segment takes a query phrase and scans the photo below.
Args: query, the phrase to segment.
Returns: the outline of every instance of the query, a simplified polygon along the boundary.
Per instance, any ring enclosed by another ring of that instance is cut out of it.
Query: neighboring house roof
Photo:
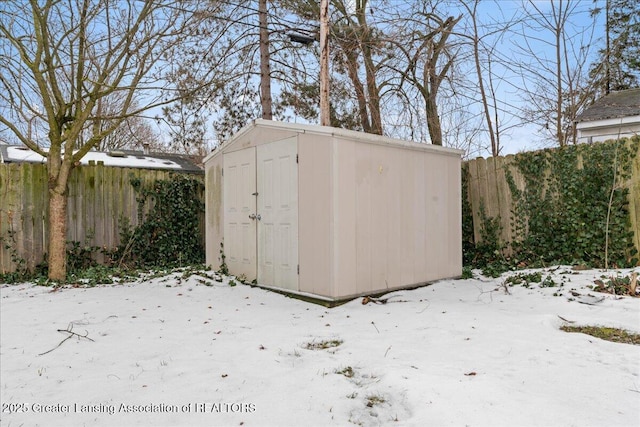
[[[175,154],[153,153],[145,153],[141,151],[125,150],[116,150],[108,152],[89,151],[80,161],[81,165],[86,165],[90,162],[96,163],[101,162],[106,166],[137,168],[164,170],[170,170],[194,173],[203,173],[203,170],[192,161],[184,156]],[[20,163],[24,162],[39,163],[45,163],[45,158],[26,147],[4,144],[0,144],[0,163]]]
[[[640,88],[613,92],[595,101],[592,105],[588,107],[576,118],[576,122],[581,122],[599,120],[620,118],[634,116],[640,116]]]

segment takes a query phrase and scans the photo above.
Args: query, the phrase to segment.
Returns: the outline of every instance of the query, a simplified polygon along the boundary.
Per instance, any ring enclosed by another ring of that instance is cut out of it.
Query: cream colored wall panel
[[[221,264],[220,253],[220,245],[222,241],[224,229],[223,198],[222,155],[210,160],[205,167],[205,260],[206,264],[217,270]]]
[[[379,207],[373,205],[373,184],[372,180],[375,166],[373,165],[372,146],[366,145],[356,150],[355,181],[355,202],[356,216],[355,220],[356,238],[356,293],[370,292],[376,279],[374,279],[374,266],[372,262],[372,255],[376,239],[376,230],[373,226],[373,211]]]
[[[252,147],[224,155],[224,210],[224,250],[229,270],[235,275],[243,275],[250,281],[256,278],[256,221],[250,217],[256,210],[256,203],[255,198],[252,194],[256,192],[256,180],[255,151]]]
[[[370,166],[371,170],[371,210],[369,215],[371,216],[371,242],[372,242],[370,263],[372,280],[371,279],[370,289],[385,289],[389,287],[388,267],[389,241],[389,232],[388,234],[390,202],[387,199],[386,183],[389,178],[390,169],[389,160],[382,149],[382,147],[375,146],[371,146],[371,152],[372,154]]]
[[[411,178],[413,185],[412,191],[414,195],[414,199],[411,205],[412,210],[412,221],[414,225],[414,229],[411,233],[412,256],[410,258],[412,263],[413,279],[416,283],[424,279],[421,278],[427,277],[430,266],[426,258],[427,238],[427,224],[429,220],[425,214],[427,201],[426,188],[427,188],[424,156],[412,156],[411,161],[413,165],[414,172]]]
[[[332,145],[330,140],[320,135],[310,134],[301,134],[298,139],[299,167],[299,255],[300,273],[299,277],[300,291],[331,298],[334,294],[332,286],[333,262],[333,200],[331,196],[331,177],[333,173],[332,154]]]
[[[334,222],[333,239],[334,251],[333,256],[334,274],[332,280],[334,293],[356,294],[356,236],[355,171],[355,141],[335,137],[332,142],[333,148],[333,156],[332,161],[335,167],[332,181],[333,215]]]
[[[460,274],[460,269],[462,265],[462,215],[461,198],[462,194],[461,185],[461,169],[457,160],[449,157],[447,167],[449,178],[447,196],[448,204],[447,209],[448,227],[446,235],[449,249],[448,256],[447,270],[442,273],[447,277],[451,277]]]
[[[289,290],[298,291],[298,200],[297,141],[296,137],[284,140],[265,144],[257,147],[257,179],[258,205],[257,212],[260,218],[257,222],[259,247],[258,258],[258,282],[270,286],[274,286]]]

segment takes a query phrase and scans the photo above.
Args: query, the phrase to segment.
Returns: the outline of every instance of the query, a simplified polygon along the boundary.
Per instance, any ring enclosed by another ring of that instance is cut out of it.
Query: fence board
[[[513,159],[513,155],[509,157],[499,157],[500,161],[496,163],[495,173],[496,175],[496,192],[498,199],[498,204],[497,213],[501,218],[505,218],[510,222],[511,218],[512,200],[506,179],[506,175],[505,171],[509,166]],[[513,239],[512,227],[502,227],[501,238],[505,241],[512,241]]]
[[[476,242],[481,241],[481,237],[479,224],[481,224],[480,212],[480,208],[486,195],[480,193],[485,189],[485,185],[480,181],[480,177],[485,176],[486,172],[484,168],[485,162],[481,157],[477,159],[469,162],[469,197],[474,227],[474,239]]]
[[[9,168],[4,170],[1,167],[2,173],[2,191],[0,194],[2,198],[0,205],[0,235],[3,239],[0,249],[2,263],[0,266],[0,272],[13,271],[13,269],[5,268],[5,265],[13,265],[12,256],[13,252],[20,253],[23,251],[22,215],[21,208],[22,200],[20,188],[22,183],[20,168]],[[7,246],[14,248],[13,250],[7,249]],[[15,182],[18,185],[10,185]]]
[[[636,249],[640,252],[640,153],[637,153],[632,166],[632,174],[629,191],[629,201],[631,224],[634,234],[634,241]]]

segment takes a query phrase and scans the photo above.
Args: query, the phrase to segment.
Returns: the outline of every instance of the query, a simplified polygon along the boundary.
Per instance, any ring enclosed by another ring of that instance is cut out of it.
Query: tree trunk
[[[364,132],[371,133],[371,125],[368,114],[366,94],[363,86],[358,74],[358,54],[349,47],[343,47],[346,59],[347,72],[353,84],[356,95],[358,107],[358,111],[360,122]]]
[[[485,121],[487,125],[487,131],[490,139],[492,156],[498,156],[500,151],[499,142],[496,137],[498,132],[494,132],[493,124],[487,95],[484,85],[483,73],[482,72],[479,47],[480,43],[478,24],[476,13],[479,0],[476,0],[473,6],[473,11],[468,6],[467,9],[471,14],[473,29],[473,37],[472,42],[475,67],[476,73],[478,80],[478,87],[481,99]],[[491,59],[490,54],[488,53],[487,62],[489,62],[489,68]]]
[[[61,155],[60,135],[50,134],[52,143],[47,160],[49,195],[48,212],[49,216],[48,245],[48,279],[56,281],[64,281],[66,277],[67,201],[69,175],[74,166],[71,154],[71,148]]]
[[[425,106],[427,119],[428,129],[431,141],[432,144],[442,146],[442,136],[441,123],[439,118],[437,105],[435,97],[432,93],[431,95],[425,97]]]
[[[370,56],[370,49],[365,50],[365,66],[367,87],[369,96],[369,111],[371,119],[371,126],[370,133],[382,135],[383,131],[380,107],[380,100],[379,91],[377,85],[373,62]]]
[[[49,223],[48,274],[49,279],[57,281],[64,281],[66,278],[66,231],[67,227],[66,220],[67,196],[66,191],[61,194],[54,189],[49,189]]]
[[[379,89],[376,80],[376,71],[372,56],[373,55],[371,47],[373,42],[370,31],[367,24],[365,12],[367,1],[361,3],[361,7],[357,8],[356,14],[358,21],[361,40],[361,48],[365,70],[365,74],[368,97],[368,108],[370,119],[370,128],[369,133],[378,134],[383,134],[380,106],[380,102]]]

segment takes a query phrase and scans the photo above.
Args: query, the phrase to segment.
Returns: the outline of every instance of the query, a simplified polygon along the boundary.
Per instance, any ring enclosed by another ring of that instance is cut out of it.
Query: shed
[[[407,287],[414,287],[444,278],[460,277],[462,270],[461,203],[461,151],[330,127],[283,123],[258,119],[252,122],[204,159],[206,195],[206,263],[217,269],[224,260],[231,274],[239,275],[262,286],[328,301],[338,301],[362,295],[369,295]]]

